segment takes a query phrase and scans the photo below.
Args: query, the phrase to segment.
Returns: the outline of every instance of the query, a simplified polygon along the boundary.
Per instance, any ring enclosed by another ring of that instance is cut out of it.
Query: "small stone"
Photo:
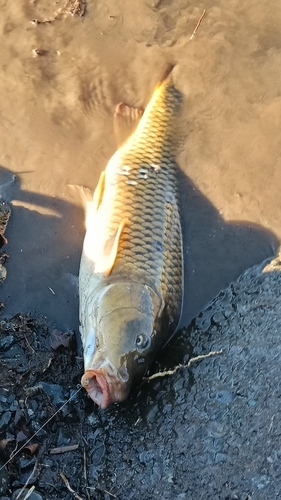
[[[0,494],[4,494],[8,493],[9,477],[7,469],[5,467],[1,469],[1,468],[3,464],[4,463],[0,462]],[[8,497],[1,497],[0,500],[4,500],[7,498],[7,500],[9,500],[9,498]]]
[[[59,406],[66,402],[67,397],[64,396],[64,394],[63,387],[57,384],[53,384],[42,382],[38,382],[38,387],[46,393],[52,400],[53,404]]]
[[[73,331],[71,331],[63,332],[57,329],[54,329],[51,333],[50,337],[51,339],[51,347],[54,351],[55,350],[62,346],[68,348],[74,349],[75,347],[75,335]]]
[[[27,497],[26,496],[30,488],[23,490],[22,492],[22,489],[18,489],[14,491],[12,496],[11,499],[12,500],[22,500]],[[31,494],[28,497],[29,500],[43,500],[43,497],[38,493],[34,490],[33,490]],[[20,495],[20,496],[17,495],[21,494]]]
[[[6,203],[1,201],[0,204],[0,249],[5,243],[6,245],[7,241],[4,235],[11,211],[10,206]]]
[[[3,396],[5,395],[0,395],[0,413],[2,413],[9,409],[9,405],[10,407],[7,397]]]
[[[7,429],[11,416],[11,412],[7,411],[1,416],[0,421],[0,433],[2,433]]]
[[[216,394],[216,399],[219,403],[224,404],[228,404],[232,402],[235,399],[236,395],[236,394],[230,391],[226,390],[218,390]]]
[[[7,275],[7,271],[5,267],[0,263],[0,283],[4,281],[5,280]]]
[[[13,336],[12,335],[8,335],[1,339],[0,340],[0,352],[2,352],[6,351],[14,344],[15,340]]]
[[[21,470],[27,469],[28,468],[34,466],[35,462],[36,462],[36,458],[34,457],[28,458],[22,457],[19,459],[19,463]]]

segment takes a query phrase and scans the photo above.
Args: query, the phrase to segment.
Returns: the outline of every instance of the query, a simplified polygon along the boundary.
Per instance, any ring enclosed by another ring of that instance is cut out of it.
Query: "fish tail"
[[[173,80],[173,76],[172,73],[175,66],[174,64],[168,63],[168,65],[166,65],[163,71],[156,87],[160,87],[163,83],[168,81],[169,80],[172,84]]]
[[[155,88],[151,99],[144,113],[145,118],[157,121],[164,119],[165,127],[170,122],[170,126],[174,127],[173,120],[174,116],[179,109],[182,101],[182,94],[177,88],[174,82],[174,65],[168,64],[163,72],[159,81]]]

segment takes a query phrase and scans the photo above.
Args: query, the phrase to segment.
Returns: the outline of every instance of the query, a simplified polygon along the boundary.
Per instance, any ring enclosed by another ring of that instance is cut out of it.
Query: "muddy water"
[[[100,174],[115,149],[112,120],[115,105],[121,101],[136,106],[146,106],[165,60],[176,62],[175,79],[184,96],[182,123],[183,136],[178,159],[181,171],[182,210],[185,247],[185,298],[182,325],[186,325],[218,292],[246,269],[275,253],[281,234],[280,118],[281,114],[281,4],[275,0],[239,2],[234,0],[212,2],[139,0],[87,2],[85,17],[70,14],[77,2],[56,2],[19,0],[15,3],[2,1],[0,20],[0,154],[1,162],[0,195],[13,205],[5,250],[10,256],[7,266],[8,276],[0,291],[6,315],[37,309],[62,328],[77,328],[78,316],[77,289],[69,274],[77,275],[84,233],[83,214],[80,200],[67,184],[81,184],[94,188]],[[189,40],[204,9],[205,14],[195,36]]]

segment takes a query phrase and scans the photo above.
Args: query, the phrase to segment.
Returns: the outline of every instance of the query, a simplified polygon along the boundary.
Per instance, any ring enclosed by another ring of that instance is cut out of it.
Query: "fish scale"
[[[87,216],[87,229],[79,273],[80,328],[84,351],[85,372],[81,382],[93,400],[104,409],[111,402],[125,399],[133,383],[143,376],[157,350],[165,345],[176,329],[181,314],[183,285],[182,240],[179,210],[177,169],[175,154],[177,140],[175,136],[176,115],[181,103],[181,94],[174,86],[172,72],[155,91],[142,117],[138,112],[120,104],[116,111],[116,124],[121,123],[121,132],[131,117],[140,119],[136,129],[110,160],[101,178]]]
[[[120,159],[119,167],[120,171],[124,165],[130,166],[129,178],[138,183],[134,186],[128,186],[122,176],[116,176],[116,183],[117,187],[114,220],[121,220],[124,213],[130,213],[128,225],[120,237],[118,251],[114,267],[111,273],[112,277],[130,273],[131,276],[146,282],[154,281],[157,292],[164,295],[163,300],[174,312],[175,319],[171,328],[175,328],[175,324],[178,320],[178,305],[181,301],[182,287],[182,241],[178,208],[178,193],[177,166],[173,157],[174,142],[173,131],[173,115],[181,100],[180,94],[174,87],[172,81],[168,80],[161,96],[160,103],[147,118],[147,124],[143,129],[141,138],[125,145],[123,153]],[[153,244],[156,236],[162,239],[164,251],[158,251]],[[141,168],[148,169],[147,179],[139,179],[138,175]],[[174,203],[174,209],[167,207],[170,203],[165,202],[168,192]],[[152,163],[161,167],[158,172],[153,171]],[[167,225],[167,217],[171,217],[171,223]],[[175,213],[169,215],[169,211]],[[168,261],[173,258],[173,262]]]

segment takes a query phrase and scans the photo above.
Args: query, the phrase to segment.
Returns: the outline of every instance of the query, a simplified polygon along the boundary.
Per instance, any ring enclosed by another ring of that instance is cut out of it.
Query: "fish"
[[[156,87],[150,100],[144,111],[121,103],[116,108],[114,116],[114,129],[119,146],[102,173],[93,195],[86,192],[86,230],[79,271],[79,310],[80,330],[84,354],[84,373],[80,382],[92,400],[103,409],[115,402],[120,403],[127,398],[132,387],[142,379],[159,350],[164,347],[176,331],[181,316],[183,291],[183,263],[182,236],[179,203],[178,168],[176,161],[177,142],[175,137],[177,120],[183,96],[174,83],[174,71],[169,69]]]

